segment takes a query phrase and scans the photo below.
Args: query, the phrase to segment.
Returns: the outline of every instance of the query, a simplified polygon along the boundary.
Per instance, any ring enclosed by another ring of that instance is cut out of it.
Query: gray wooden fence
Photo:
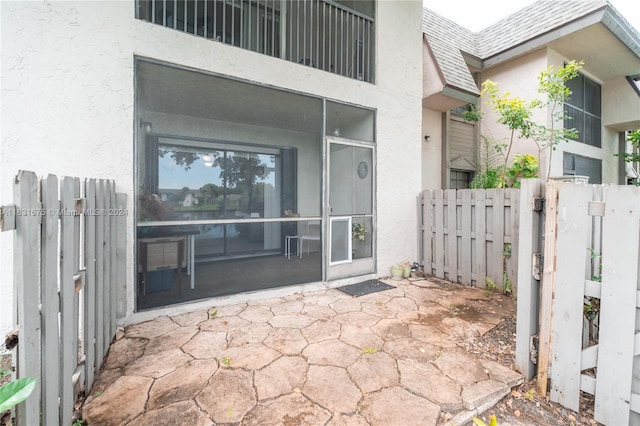
[[[484,288],[488,279],[492,280],[500,289],[504,289],[505,284],[515,287],[517,276],[519,209],[519,190],[515,189],[465,189],[461,190],[424,190],[418,200],[421,224],[420,239],[421,262],[427,274],[450,281]]]
[[[14,318],[19,340],[17,350],[16,377],[37,377],[38,385],[30,397],[16,408],[16,420],[19,425],[53,424],[70,425],[78,392],[91,388],[95,373],[100,367],[116,330],[116,312],[122,310],[124,299],[125,259],[126,195],[116,193],[114,181],[64,177],[59,181],[53,174],[39,180],[33,172],[21,171],[14,181],[14,205],[3,206],[0,225],[2,231],[14,230]]]
[[[551,399],[578,412],[581,390],[595,396],[594,419],[606,425],[640,424],[640,317],[638,309],[640,305],[640,188],[629,186],[611,186],[551,184],[547,186],[547,205],[555,204],[555,217],[546,228],[555,227],[555,238],[545,238],[545,258],[556,262],[545,261],[543,293],[540,305],[545,305],[545,292],[551,302],[550,316],[540,311],[540,325],[541,353],[545,323],[550,322],[550,357]],[[584,348],[584,305],[588,298],[600,299],[599,340]]]

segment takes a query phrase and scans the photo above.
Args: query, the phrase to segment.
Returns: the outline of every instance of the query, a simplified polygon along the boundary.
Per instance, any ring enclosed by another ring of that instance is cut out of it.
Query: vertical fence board
[[[534,376],[535,368],[530,356],[530,339],[532,335],[536,334],[538,325],[538,311],[539,285],[538,281],[534,276],[533,265],[534,253],[538,252],[539,220],[539,213],[534,212],[534,197],[540,197],[542,192],[542,184],[540,180],[527,179],[522,181],[522,185],[519,195],[519,225],[517,267],[517,286],[516,290],[517,304],[516,347],[515,361],[517,369],[529,380]]]
[[[556,241],[556,257],[562,261],[557,263],[556,270],[554,305],[552,323],[552,342],[551,399],[575,411],[579,411],[583,316],[584,284],[585,277],[581,271],[585,271],[588,253],[584,248],[588,243],[587,238],[591,219],[588,213],[588,205],[590,188],[583,185],[566,185],[559,188],[558,212]]]
[[[433,263],[434,259],[432,231],[433,232],[432,222],[433,218],[432,213],[433,209],[432,205],[433,199],[432,201],[431,191],[427,190],[423,191],[422,210],[422,217],[424,221],[423,226],[424,231],[423,236],[423,250],[422,248],[424,271],[429,275],[433,274]]]
[[[117,238],[117,226],[116,215],[117,207],[116,200],[115,185],[113,181],[111,181],[109,194],[110,198],[110,210],[106,212],[108,218],[110,222],[110,282],[109,287],[110,291],[109,328],[109,337],[111,342],[111,337],[115,335],[116,325],[117,289],[117,265],[116,260]]]
[[[475,198],[475,250],[476,256],[475,260],[476,282],[476,286],[482,288],[486,287],[486,263],[487,259],[486,252],[486,190],[474,190]]]
[[[445,256],[444,233],[444,209],[443,190],[433,190],[434,197],[435,223],[435,241],[434,245],[435,253],[435,271],[436,277],[440,277],[444,278]]]
[[[60,357],[58,316],[60,304],[58,289],[58,230],[60,203],[58,197],[58,178],[53,175],[49,175],[41,181],[44,217],[42,226],[41,291],[42,353],[47,355],[42,358],[42,372],[56,372],[56,374],[46,374],[46,380],[42,379],[42,424],[58,424],[60,420],[58,399],[60,383]]]
[[[459,191],[461,196],[462,205],[461,206],[461,236],[459,249],[461,253],[460,257],[461,261],[459,267],[461,271],[461,283],[467,285],[471,285],[471,272],[472,268],[471,251],[471,246],[472,242],[471,237],[471,190],[465,189]]]
[[[85,182],[86,210],[88,213],[85,220],[85,263],[86,267],[84,297],[85,295],[84,338],[86,359],[85,360],[85,376],[87,384],[87,389],[91,388],[94,378],[94,373],[96,369],[95,335],[96,313],[96,250],[95,235],[96,217],[94,213],[96,207],[95,200],[96,192],[95,179],[90,179]]]
[[[117,269],[116,273],[117,293],[117,300],[115,314],[117,318],[123,318],[126,314],[126,267],[127,245],[127,239],[126,226],[128,210],[127,209],[127,195],[123,193],[116,193],[116,204],[118,211],[118,215],[116,219],[117,238],[116,247],[116,261]]]
[[[104,179],[104,188],[103,197],[104,208],[101,213],[103,217],[103,224],[104,228],[103,235],[104,258],[103,269],[103,292],[102,296],[103,310],[103,346],[106,354],[108,350],[111,338],[110,331],[111,323],[110,319],[111,297],[111,285],[112,281],[111,276],[111,224],[109,215],[106,213],[111,209],[110,188],[110,182]]]
[[[75,231],[75,199],[79,197],[79,188],[75,179],[66,176],[62,181],[61,188],[61,205],[62,209],[61,232],[61,270],[60,287],[61,309],[60,317],[61,327],[61,339],[64,343],[61,347],[61,390],[60,394],[61,424],[70,424],[74,405],[74,398],[72,377],[77,365],[78,341],[77,319],[78,315],[76,307],[77,294],[75,288],[74,275],[78,272],[77,258],[74,254],[76,236]]]
[[[103,336],[104,330],[104,301],[103,303],[104,294],[104,216],[98,213],[104,209],[104,181],[99,179],[96,183],[96,209],[95,224],[96,228],[95,237],[95,245],[96,293],[95,328],[96,354],[96,368],[99,369],[102,365],[104,356],[109,348],[104,346],[105,337]]]
[[[505,272],[511,286],[511,291],[514,292],[514,288],[517,284],[517,272],[518,246],[517,242],[519,231],[519,217],[520,207],[519,190],[515,189],[509,189],[508,193],[510,201],[510,207],[509,211],[510,219],[509,230],[505,229],[505,235],[508,234],[510,241],[511,255],[506,260],[506,270]]]
[[[452,282],[458,282],[457,263],[457,215],[456,190],[444,190],[447,207],[446,211],[447,213],[447,225],[446,229],[447,239],[446,255],[445,260],[445,271],[448,267],[448,274],[447,279]]]
[[[599,344],[594,419],[605,424],[628,424],[631,392],[635,324],[636,320],[636,298],[638,283],[638,268],[640,228],[640,210],[638,204],[640,197],[640,188],[630,187],[612,187],[607,190],[605,214],[603,220],[603,236],[602,253],[603,257]]]
[[[551,334],[551,320],[553,313],[553,292],[555,287],[556,245],[557,217],[558,189],[560,184],[547,184],[545,194],[546,194],[545,211],[545,221],[544,234],[545,238],[544,257],[544,267],[540,301],[540,321],[539,344],[537,380],[537,391],[542,396],[546,396],[547,392],[547,381],[550,356]]]
[[[33,259],[39,259],[40,241],[41,207],[38,196],[38,183],[36,175],[32,172],[20,171],[14,182],[14,200],[16,207],[16,234],[14,238],[14,293],[16,297],[15,312],[19,334],[18,356],[18,377],[28,377],[41,378],[40,364],[40,296],[39,281],[40,271],[33,267]],[[38,384],[28,399],[16,407],[16,413],[19,426],[40,424],[40,388]]]
[[[488,274],[495,282],[499,289],[503,290],[504,286],[503,271],[504,233],[505,215],[504,200],[505,190],[490,190],[492,197],[493,206],[492,211],[492,249],[490,265],[492,269],[491,274]]]

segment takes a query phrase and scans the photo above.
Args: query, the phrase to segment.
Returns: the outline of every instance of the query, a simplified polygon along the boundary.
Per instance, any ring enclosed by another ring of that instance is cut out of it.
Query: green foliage
[[[473,423],[478,426],[498,426],[497,420],[496,416],[492,414],[490,417],[489,423],[488,424],[476,417],[473,417]]]
[[[481,134],[481,142],[479,152],[479,159],[478,170],[470,184],[470,189],[489,188],[498,188],[502,186],[502,154],[506,145],[500,144],[494,144],[490,138]]]
[[[514,158],[513,164],[506,172],[505,176],[506,180],[504,186],[509,187],[520,188],[521,184],[521,179],[526,178],[534,178],[538,176],[538,160],[533,155],[527,154],[517,154]]]
[[[352,226],[352,238],[360,241],[364,241],[365,239],[366,234],[368,231],[366,227],[362,224],[358,223],[353,223]]]
[[[494,291],[498,290],[498,288],[497,284],[493,280],[488,277],[485,277],[485,295],[488,296]]]
[[[11,409],[11,408],[25,400],[31,393],[35,387],[37,379],[28,377],[15,380],[1,387],[0,388],[0,412]]]
[[[614,154],[614,156],[622,157],[625,162],[636,163],[640,162],[640,129],[638,129],[627,133],[627,137],[626,141],[631,143],[634,149],[632,153],[622,152],[624,153]]]
[[[564,128],[564,120],[568,118],[564,112],[563,103],[570,98],[571,90],[564,84],[571,79],[576,77],[584,62],[571,61],[564,66],[556,69],[553,65],[541,72],[538,78],[538,92],[544,96],[544,100],[536,99],[529,101],[512,96],[509,92],[500,93],[497,84],[490,80],[484,81],[482,93],[488,96],[487,104],[499,115],[497,121],[511,130],[504,157],[504,167],[502,171],[502,183],[509,179],[504,177],[508,170],[507,166],[515,136],[525,139],[532,139],[538,148],[538,165],[540,161],[541,150],[549,149],[549,168],[546,176],[549,177],[552,152],[561,141],[577,138],[577,129],[569,128]],[[551,126],[537,123],[533,119],[534,111],[547,107],[551,114]],[[556,122],[563,122],[562,127],[556,128]]]

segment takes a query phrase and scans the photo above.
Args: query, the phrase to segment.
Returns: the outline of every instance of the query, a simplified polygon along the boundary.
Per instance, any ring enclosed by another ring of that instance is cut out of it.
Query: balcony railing
[[[201,37],[287,60],[355,79],[370,82],[374,81],[375,28],[374,13],[374,0],[351,1],[359,10],[354,10],[343,5],[339,1],[319,0],[136,0],[136,18]]]

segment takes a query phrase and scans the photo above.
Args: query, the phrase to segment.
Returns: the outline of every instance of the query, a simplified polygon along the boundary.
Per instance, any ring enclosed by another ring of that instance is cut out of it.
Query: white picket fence
[[[558,184],[549,184],[547,188],[547,215],[552,211],[556,218],[547,217],[547,228],[556,237],[546,236],[543,292],[541,304],[545,304],[545,292],[552,301],[551,315],[541,314],[541,341],[544,336],[545,323],[550,321],[551,352],[550,357],[551,399],[578,412],[581,390],[595,396],[594,419],[606,425],[640,424],[640,316],[637,311],[640,306],[640,188],[629,186],[609,186]],[[599,337],[597,344],[583,348],[584,297],[600,298]]]
[[[89,179],[81,182],[80,178],[48,176],[39,180],[33,172],[21,171],[14,181],[14,205],[3,206],[0,225],[2,231],[14,230],[14,313],[19,342],[17,350],[16,377],[36,377],[39,383],[30,397],[16,408],[16,425],[71,425],[77,392],[90,388],[115,333],[117,312],[124,312],[126,194],[116,194],[114,181]]]
[[[519,190],[515,189],[465,189],[461,190],[424,190],[419,198],[419,216],[421,220],[421,233],[420,240],[421,261],[427,274],[453,282],[485,288],[487,278],[491,279],[499,288],[503,290],[506,277],[511,285],[515,286],[517,275],[518,254],[517,233],[519,222]]]

